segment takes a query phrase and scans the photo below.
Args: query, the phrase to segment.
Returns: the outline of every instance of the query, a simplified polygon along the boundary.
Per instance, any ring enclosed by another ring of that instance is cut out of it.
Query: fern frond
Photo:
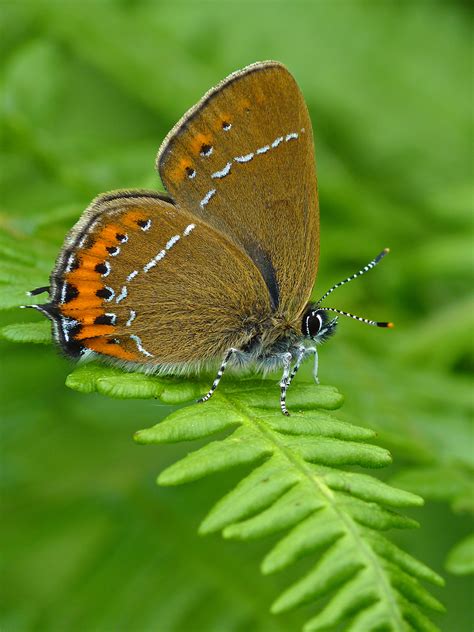
[[[474,502],[473,469],[470,463],[455,462],[448,464],[439,464],[422,467],[405,468],[390,480],[394,483],[415,493],[422,494],[426,499],[449,502],[454,513],[474,515]],[[450,550],[445,561],[445,568],[451,573],[457,575],[474,575],[474,534],[461,540]]]
[[[47,344],[51,342],[51,324],[47,321],[42,322],[28,323],[17,323],[5,326],[0,329],[0,338],[13,342],[24,343],[28,343]]]
[[[199,528],[202,535],[220,531],[228,539],[249,540],[283,532],[281,538],[263,560],[261,568],[264,574],[283,570],[304,556],[318,554],[316,564],[273,603],[272,612],[279,613],[321,598],[329,599],[321,611],[305,625],[305,632],[330,629],[349,621],[347,630],[367,632],[376,629],[405,630],[436,630],[423,611],[443,612],[443,606],[422,586],[421,580],[440,585],[444,582],[437,574],[390,542],[382,532],[392,528],[407,528],[418,526],[415,521],[397,512],[399,508],[420,506],[423,501],[419,496],[388,485],[367,474],[345,470],[344,466],[379,468],[391,463],[388,451],[367,442],[375,435],[371,431],[339,420],[329,411],[341,405],[343,399],[333,387],[316,387],[311,384],[295,384],[288,403],[301,409],[289,418],[282,417],[277,405],[274,384],[267,381],[227,382],[225,388],[206,404],[178,410],[154,427],[137,432],[136,439],[141,444],[157,444],[202,439],[223,431],[231,434],[207,443],[164,470],[157,479],[160,485],[178,485],[238,466],[252,466],[252,471],[211,509]],[[157,382],[155,396],[168,398],[172,381],[141,376],[142,383]],[[114,390],[112,383],[122,378],[110,375],[106,380],[105,390]],[[103,391],[103,378],[98,378],[96,388]],[[126,387],[134,391],[131,381]]]
[[[421,497],[383,483],[374,477],[351,469],[358,467],[379,468],[391,463],[388,451],[369,443],[376,433],[338,419],[331,411],[342,405],[342,397],[334,387],[294,383],[289,395],[289,409],[300,409],[287,419],[279,411],[275,383],[257,380],[226,381],[225,388],[204,405],[182,408],[154,427],[136,434],[139,443],[166,443],[201,439],[225,432],[227,436],[213,440],[163,471],[157,481],[162,485],[177,485],[227,470],[234,466],[248,466],[253,470],[213,507],[201,524],[200,534],[220,531],[227,539],[248,540],[281,533],[280,538],[263,560],[261,568],[264,574],[282,571],[304,557],[317,556],[312,568],[278,597],[271,608],[274,613],[281,613],[305,603],[325,598],[325,605],[305,626],[306,631],[331,629],[345,622],[347,630],[436,630],[424,611],[442,611],[442,606],[422,585],[422,580],[441,585],[442,579],[428,568],[390,542],[382,533],[391,528],[411,528],[417,523],[399,513],[395,509],[422,505]],[[156,398],[168,405],[182,404],[195,399],[207,389],[207,381],[180,380],[125,373],[117,369],[84,363],[67,378],[67,386],[85,393],[96,392],[115,398]],[[26,251],[10,252],[6,244],[1,244],[6,263],[0,307],[10,308],[29,301],[24,292],[41,283],[42,270],[34,268],[35,255]],[[25,323],[5,326],[0,335],[11,341],[48,342],[48,323]],[[21,287],[14,283],[16,274],[21,276]]]
[[[443,464],[420,467],[405,468],[390,480],[393,483],[429,499],[451,503],[454,512],[470,513],[474,515],[474,501],[473,468],[464,463],[453,463],[451,464]]]
[[[27,292],[36,287],[46,285],[54,261],[55,251],[48,242],[40,241],[21,235],[21,239],[15,233],[0,229],[0,310],[16,308],[22,305],[36,303],[35,297],[28,297]]]
[[[160,485],[171,486],[193,481],[238,466],[253,466],[252,471],[211,509],[198,530],[204,535],[219,531],[228,539],[248,540],[282,532],[282,536],[262,562],[262,573],[267,574],[283,570],[301,558],[317,553],[320,559],[305,576],[287,589],[273,604],[272,612],[279,613],[323,597],[329,600],[319,614],[306,624],[306,631],[330,629],[349,619],[349,630],[392,629],[436,630],[423,611],[442,611],[443,607],[419,582],[427,581],[439,586],[444,582],[437,574],[390,542],[382,532],[392,528],[412,528],[418,524],[397,512],[398,508],[420,506],[423,501],[419,496],[391,486],[361,472],[344,470],[344,466],[383,467],[391,463],[390,454],[382,448],[369,443],[375,432],[338,419],[331,411],[341,406],[343,398],[334,387],[301,383],[293,384],[288,403],[298,402],[300,411],[287,418],[279,412],[275,385],[271,381],[246,379],[226,382],[225,388],[206,404],[182,408],[154,427],[137,432],[138,443],[157,444],[203,439],[226,431],[227,436],[213,440],[164,470],[157,479]],[[67,379],[68,386],[83,392],[97,392],[119,398],[154,397],[168,404],[185,403],[206,390],[206,383],[124,373],[117,369],[90,364],[78,368]]]
[[[464,538],[451,549],[446,561],[446,567],[448,571],[456,575],[470,575],[474,574],[474,532],[468,536]]]

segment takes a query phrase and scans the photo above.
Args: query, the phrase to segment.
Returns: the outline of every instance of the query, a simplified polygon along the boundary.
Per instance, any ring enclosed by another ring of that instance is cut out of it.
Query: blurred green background
[[[425,496],[427,505],[413,513],[423,528],[397,537],[404,547],[446,577],[447,587],[438,593],[449,612],[436,620],[443,630],[454,632],[472,629],[472,585],[465,574],[469,559],[451,550],[470,533],[474,502],[472,490],[473,436],[470,424],[473,308],[472,285],[472,32],[468,2],[333,1],[289,2],[1,2],[1,224],[3,250],[0,301],[6,308],[29,287],[18,277],[12,240],[31,255],[31,276],[43,286],[65,233],[95,194],[115,188],[160,186],[152,164],[161,141],[177,119],[223,76],[258,59],[283,61],[296,76],[310,107],[316,141],[321,210],[321,261],[316,293],[358,269],[385,246],[393,252],[375,272],[335,293],[333,305],[370,317],[396,321],[395,331],[374,330],[350,321],[340,323],[338,334],[320,353],[321,382],[335,384],[346,396],[345,415],[378,431],[380,443],[392,450],[396,465],[385,473],[392,481]],[[132,432],[157,422],[171,409],[149,401],[118,401],[71,392],[63,384],[72,367],[48,346],[20,345],[1,341],[3,558],[2,563],[2,629],[8,632],[36,630],[202,632],[297,630],[305,619],[305,609],[274,618],[267,609],[290,576],[260,577],[257,564],[270,543],[239,544],[195,535],[200,519],[239,473],[177,489],[158,489],[154,482],[157,472],[187,450],[185,446],[145,448],[132,443]],[[41,319],[11,308],[2,313],[1,324]]]

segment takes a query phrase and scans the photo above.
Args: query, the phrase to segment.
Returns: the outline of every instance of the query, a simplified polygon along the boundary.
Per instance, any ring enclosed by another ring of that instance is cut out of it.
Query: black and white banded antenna
[[[390,248],[385,248],[381,253],[359,271],[347,278],[337,283],[332,287],[317,301],[317,305],[318,305],[337,288],[361,276],[373,268],[390,252]]]
[[[361,317],[345,311],[334,308],[324,307],[318,307],[318,311],[324,311],[333,312],[345,316],[372,326],[391,328],[395,327],[392,322],[388,322],[376,321]]]
[[[337,283],[326,292],[319,300],[316,304],[318,311],[324,311],[333,312],[353,319],[366,324],[379,327],[393,328],[394,326],[392,322],[386,322],[376,321],[361,317],[345,311],[334,308],[326,307],[319,307],[320,303],[328,297],[335,289],[361,276],[373,268],[390,252],[390,248],[385,248],[381,253],[360,270],[344,280]]]

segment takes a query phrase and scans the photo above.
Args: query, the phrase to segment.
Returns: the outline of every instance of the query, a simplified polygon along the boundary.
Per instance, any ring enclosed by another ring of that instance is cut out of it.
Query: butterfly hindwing
[[[268,291],[258,269],[242,251],[217,231],[192,214],[175,206],[170,199],[156,193],[144,191],[122,191],[101,196],[94,201],[68,236],[51,279],[52,305],[51,312],[55,328],[55,337],[67,354],[78,355],[89,350],[119,361],[156,366],[202,363],[221,356],[229,347],[246,344],[246,332],[252,323],[267,318],[271,310]]]

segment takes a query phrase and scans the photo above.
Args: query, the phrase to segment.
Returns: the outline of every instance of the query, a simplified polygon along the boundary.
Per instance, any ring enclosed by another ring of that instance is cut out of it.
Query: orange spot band
[[[111,325],[101,325],[92,325],[84,326],[80,332],[75,336],[75,339],[80,340],[84,340],[90,338],[94,338],[114,333],[115,327]]]
[[[117,343],[109,343],[108,339],[104,337],[85,339],[84,343],[86,347],[98,353],[111,356],[120,359],[132,361],[137,360],[137,355],[129,352],[124,349]]]

